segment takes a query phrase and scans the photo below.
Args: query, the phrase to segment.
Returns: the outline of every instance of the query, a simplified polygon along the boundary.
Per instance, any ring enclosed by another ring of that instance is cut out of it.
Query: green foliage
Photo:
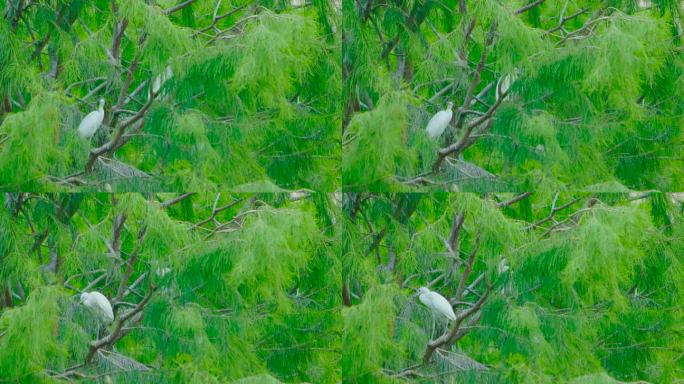
[[[134,194],[6,194],[1,214],[0,247],[2,258],[0,273],[0,367],[4,377],[14,381],[47,382],[62,374],[77,380],[68,369],[79,364],[77,375],[111,374],[113,382],[228,382],[248,377],[268,377],[285,382],[335,383],[340,375],[336,362],[341,324],[340,312],[333,309],[340,304],[329,293],[340,288],[335,279],[341,269],[328,243],[337,236],[337,227],[326,227],[320,212],[326,212],[329,220],[337,221],[337,209],[327,198],[315,196],[293,200],[289,194],[244,195],[228,194],[197,194],[168,207],[159,202],[179,197],[175,194],[146,195]],[[114,306],[115,324],[104,324],[98,313],[77,301],[82,290],[102,292]],[[94,340],[116,334],[116,325],[147,293],[151,295],[140,316],[126,320],[123,333],[113,345],[103,346],[88,363],[86,357]],[[32,236],[30,227],[40,231]]]
[[[345,155],[342,165],[345,184],[354,189],[384,190],[390,188],[395,182],[391,179],[402,167],[411,164],[411,153],[402,145],[405,141],[408,121],[405,111],[407,102],[400,94],[392,94],[379,101],[378,107],[374,110],[365,114],[357,116],[350,125],[349,134],[355,137],[354,142]],[[378,166],[369,168],[370,164],[375,164]]]
[[[69,190],[73,189],[129,191],[244,189],[249,183],[259,191],[269,191],[268,185],[291,189],[306,188],[332,192],[339,183],[339,122],[341,75],[338,61],[340,45],[335,17],[320,13],[321,3],[316,7],[294,7],[286,3],[257,6],[249,3],[198,1],[172,12],[177,3],[169,1],[154,4],[139,0],[122,0],[114,2],[10,3],[0,26],[0,81],[0,165],[17,164],[16,171],[3,174],[0,183],[2,190]],[[74,134],[82,118],[96,108],[98,98],[106,99],[104,123],[89,143]]]
[[[440,3],[425,1],[373,4],[344,2],[345,50],[343,58],[345,115],[343,121],[343,184],[354,190],[404,191],[409,190],[509,191],[533,189],[547,193],[559,189],[579,190],[594,185],[597,192],[612,192],[603,185],[619,184],[632,189],[680,190],[682,142],[680,95],[682,26],[680,5],[675,2],[627,1],[540,2],[488,0]],[[449,102],[454,102],[454,119],[440,138],[428,141],[424,134],[428,120]],[[399,94],[407,102],[390,118],[386,105]],[[508,96],[501,100],[497,86],[508,83]],[[382,129],[391,135],[365,137],[364,133]],[[377,179],[390,180],[379,186]],[[440,150],[445,158],[438,161]],[[402,141],[397,135],[401,127]]]
[[[69,159],[59,148],[59,142],[74,142],[74,135],[67,131],[62,139],[60,122],[62,101],[56,94],[46,94],[41,97],[34,99],[26,111],[9,116],[3,123],[0,129],[8,138],[0,150],[0,166],[4,171],[0,173],[0,184],[11,189],[28,190],[39,190],[43,185],[44,170],[48,169],[52,171],[60,172],[64,170]]]
[[[344,330],[343,343],[345,347],[345,352],[341,360],[342,369],[346,374],[346,379],[352,382],[381,382],[382,356],[394,353],[393,343],[391,338],[392,334],[393,320],[396,310],[393,303],[395,293],[391,287],[381,285],[367,292],[367,295],[362,303],[351,308],[345,309],[343,313],[344,323]]]
[[[0,341],[0,369],[3,373],[3,378],[13,381],[36,383],[48,382],[44,376],[43,370],[49,359],[62,352],[56,341],[56,331],[59,312],[58,300],[61,295],[58,289],[51,287],[44,287],[36,290],[30,295],[25,305],[5,311],[0,319],[0,329],[3,335]]]
[[[347,273],[344,277],[351,302],[344,308],[345,324],[342,358],[343,375],[351,382],[510,382],[514,383],[635,382],[672,382],[681,377],[679,322],[682,316],[681,246],[678,235],[682,218],[678,200],[672,194],[614,194],[562,193],[546,194],[537,192],[506,208],[494,204],[511,199],[515,193],[481,195],[457,193],[409,194],[360,193],[356,207],[352,204],[357,193],[350,194],[346,220],[343,260]],[[423,285],[451,299],[466,272],[464,265],[474,249],[478,235],[481,242],[465,285],[469,287],[454,308],[458,315],[473,307],[490,285],[491,289],[474,323],[462,328],[465,334],[452,345],[437,351],[428,364],[422,363],[428,343],[437,339],[449,326],[441,319],[420,303],[414,290]],[[453,254],[447,247],[456,214],[465,213]],[[417,201],[414,212],[406,201]],[[449,272],[456,258],[456,272]]]

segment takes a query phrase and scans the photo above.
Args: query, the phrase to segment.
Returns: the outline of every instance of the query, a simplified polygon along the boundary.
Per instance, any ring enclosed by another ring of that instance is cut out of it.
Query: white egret
[[[88,140],[90,140],[102,124],[104,117],[104,107],[105,101],[103,97],[99,101],[99,108],[96,110],[89,113],[81,122],[78,128],[78,132],[81,138]]]
[[[457,319],[453,309],[451,305],[447,299],[440,294],[436,292],[432,291],[425,287],[421,287],[418,291],[419,291],[419,300],[428,307],[435,313],[445,317],[449,320],[454,321]]]
[[[638,6],[643,9],[648,9],[652,7],[652,2],[649,0],[639,0],[638,2]]]
[[[507,272],[510,268],[506,259],[507,258],[502,258],[498,265],[497,266],[497,270],[498,274],[502,274]]]
[[[169,80],[173,77],[173,72],[170,66],[167,66],[164,71],[164,72],[156,76],[153,81],[152,88],[152,93],[157,94],[164,83]]]
[[[101,293],[96,291],[89,292],[91,293],[86,292],[82,293],[80,299],[80,303],[85,305],[93,309],[97,314],[99,316],[104,319],[107,323],[111,323],[114,319],[112,307],[108,299]]]
[[[516,80],[520,72],[516,67],[512,72],[501,77],[497,82],[496,97],[497,101],[501,96],[507,95],[511,88],[511,87]]]
[[[171,268],[167,267],[158,267],[155,271],[156,275],[161,278],[162,278],[171,272]]]
[[[449,124],[453,116],[453,102],[449,102],[447,108],[435,114],[429,121],[426,129],[428,136],[432,139],[439,138],[445,130]]]

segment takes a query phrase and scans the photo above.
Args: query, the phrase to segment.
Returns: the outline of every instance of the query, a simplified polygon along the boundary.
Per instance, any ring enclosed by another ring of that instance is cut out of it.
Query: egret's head
[[[421,294],[426,294],[430,292],[428,288],[426,287],[421,287],[418,289],[418,293]]]
[[[99,107],[102,108],[103,108],[105,104],[105,100],[104,98],[100,98],[99,101]]]
[[[82,304],[88,299],[89,293],[85,292],[83,292],[80,297],[80,303]]]
[[[451,101],[449,101],[447,105],[447,109],[450,110],[453,108],[454,103]]]

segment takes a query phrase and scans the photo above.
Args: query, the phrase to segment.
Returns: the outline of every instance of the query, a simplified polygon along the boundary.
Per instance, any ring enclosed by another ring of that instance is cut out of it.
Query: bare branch
[[[528,191],[516,196],[509,200],[503,201],[496,204],[497,207],[500,208],[507,207],[516,203],[530,196],[533,193]]]
[[[576,203],[581,198],[575,198],[563,205],[559,207],[555,207],[555,204],[558,198],[559,194],[560,193],[556,193],[553,201],[551,206],[551,210],[549,214],[546,218],[540,220],[528,226],[526,229],[532,229],[536,228],[540,226],[548,221],[553,219],[555,214],[560,211],[565,209]]]
[[[138,232],[137,237],[137,241],[135,247],[130,256],[127,262],[126,269],[121,279],[117,294],[114,300],[115,304],[120,303],[124,295],[126,288],[127,283],[133,271],[134,264],[137,259],[146,231],[146,225],[142,225]]]
[[[454,301],[460,301],[463,295],[468,279],[473,267],[474,261],[479,249],[481,236],[479,232],[477,236],[476,235],[475,245],[473,249],[470,254],[465,266],[464,270],[454,297]]]
[[[166,201],[162,202],[161,205],[163,208],[167,208],[177,203],[190,197],[196,193],[194,192],[188,192],[190,193],[185,193],[173,199]]]
[[[520,14],[528,11],[540,5],[546,1],[544,0],[537,0],[533,2],[516,10],[514,13],[516,14]]]
[[[470,85],[463,103],[458,109],[455,117],[457,129],[463,126],[466,116],[465,111],[469,109],[474,98],[474,93],[479,81],[486,62],[488,48],[493,44],[495,33],[497,27],[496,23],[492,23],[486,38],[481,55]],[[492,107],[490,107],[486,114],[476,120],[467,126],[467,129],[463,137],[456,143],[454,143],[440,150],[438,157],[431,168],[435,171],[440,167],[446,157],[453,153],[459,153],[473,143],[468,144],[470,140],[470,135],[473,129],[491,118],[494,112],[499,106],[505,95],[502,95]]]
[[[195,2],[197,0],[188,0],[168,9],[167,9],[162,12],[166,15],[169,15],[173,13],[183,9],[189,6]]]
[[[551,29],[545,33],[550,34],[559,30],[563,28],[566,22],[567,22],[589,11],[588,7],[583,9],[567,17],[564,17],[561,15],[558,26],[555,27]]]

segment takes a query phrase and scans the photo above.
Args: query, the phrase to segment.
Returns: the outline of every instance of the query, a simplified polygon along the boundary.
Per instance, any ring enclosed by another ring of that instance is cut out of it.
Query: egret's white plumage
[[[456,316],[451,305],[448,300],[438,293],[430,290],[424,286],[419,289],[419,300],[433,311],[433,312],[443,316],[450,320],[454,321],[456,320]]]
[[[158,277],[162,278],[171,272],[171,268],[167,267],[158,267],[155,272]]]
[[[510,73],[503,76],[498,80],[497,84],[496,99],[498,100],[501,96],[506,95],[510,90],[512,85],[517,79],[518,75],[520,71],[516,68]]]
[[[108,322],[112,322],[114,318],[112,307],[108,299],[101,293],[96,291],[89,292],[91,293],[85,292],[81,294],[80,302],[85,305],[91,308],[101,317]]]
[[[96,110],[91,112],[83,119],[79,125],[78,130],[79,136],[84,139],[90,140],[102,124],[104,117],[104,107],[105,101],[102,97],[99,101],[99,108]]]
[[[167,66],[164,72],[156,76],[153,81],[152,88],[152,93],[157,94],[164,83],[169,80],[173,77],[173,72],[170,66]]]
[[[648,9],[652,7],[652,2],[649,0],[639,0],[638,2],[638,6],[643,9]]]
[[[510,268],[506,259],[507,258],[502,258],[497,267],[497,270],[498,274],[502,274],[508,271]]]
[[[433,139],[440,137],[449,124],[453,116],[453,110],[452,112],[453,103],[449,102],[446,110],[441,111],[437,113],[432,117],[428,123],[426,130],[429,137]]]

